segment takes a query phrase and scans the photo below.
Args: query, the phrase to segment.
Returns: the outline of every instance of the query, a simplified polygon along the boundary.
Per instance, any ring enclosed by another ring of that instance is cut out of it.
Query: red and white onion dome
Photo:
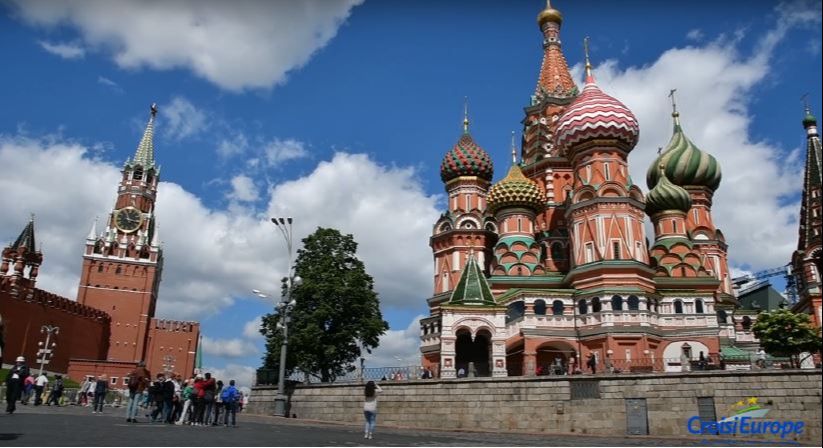
[[[556,134],[556,144],[568,150],[581,143],[596,139],[615,139],[627,145],[629,151],[636,145],[639,135],[639,128],[637,120],[633,114],[623,103],[601,91],[591,73],[591,67],[587,63],[587,74],[585,86],[582,92],[569,106],[559,119]]]

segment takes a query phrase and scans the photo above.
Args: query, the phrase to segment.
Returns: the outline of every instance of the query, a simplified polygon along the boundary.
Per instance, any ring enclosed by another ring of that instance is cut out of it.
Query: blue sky
[[[543,48],[535,19],[543,1],[471,1],[443,2],[243,2],[229,11],[218,2],[156,4],[73,2],[9,2],[0,7],[0,53],[6,63],[0,73],[0,161],[8,170],[1,180],[0,239],[13,239],[34,211],[46,259],[40,279],[40,287],[75,297],[83,240],[95,215],[105,216],[113,204],[119,166],[135,150],[153,101],[160,105],[155,146],[163,177],[157,215],[167,254],[158,314],[163,317],[201,320],[208,345],[204,364],[229,375],[245,377],[260,361],[262,341],[253,334],[253,321],[271,307],[248,293],[253,288],[273,290],[286,265],[284,244],[266,216],[281,214],[296,216],[295,236],[303,237],[320,224],[354,233],[369,271],[375,276],[391,331],[370,363],[382,365],[409,363],[416,352],[416,317],[426,313],[425,298],[431,293],[431,254],[427,244],[431,226],[444,205],[438,164],[460,135],[463,99],[468,96],[472,135],[493,157],[499,179],[507,166],[510,131],[521,131],[522,110],[535,86]],[[795,245],[803,143],[801,94],[807,93],[812,110],[821,113],[821,2],[620,2],[559,0],[553,3],[565,16],[561,37],[565,54],[579,81],[583,36],[590,36],[594,69],[602,88],[628,105],[640,120],[641,140],[629,160],[638,184],[657,149],[670,138],[668,89],[678,88],[685,131],[699,147],[719,157],[725,176],[715,200],[715,218],[730,241],[731,263],[736,273],[783,265]]]

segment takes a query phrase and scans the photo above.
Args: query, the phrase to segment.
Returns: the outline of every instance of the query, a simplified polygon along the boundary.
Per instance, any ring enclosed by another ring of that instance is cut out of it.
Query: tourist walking
[[[27,406],[33,393],[34,387],[34,378],[31,374],[26,376],[24,380],[21,403],[22,404]]]
[[[180,425],[184,423],[191,423],[192,420],[190,416],[192,414],[194,389],[193,384],[195,379],[191,378],[184,383],[185,384],[181,394],[182,399],[184,403],[179,419],[175,424]]]
[[[25,358],[22,356],[17,356],[15,364],[8,372],[5,379],[6,391],[6,400],[7,404],[6,411],[9,414],[13,414],[16,409],[16,403],[20,398],[24,380],[29,374],[29,369],[25,362]]]
[[[204,380],[202,374],[197,374],[195,378],[194,385],[193,400],[194,404],[193,421],[194,426],[199,426],[203,424],[204,400],[205,393],[204,386]]]
[[[137,366],[128,376],[128,380],[129,400],[127,408],[127,422],[136,423],[136,416],[138,411],[138,407],[143,395],[143,393],[150,381],[150,373],[145,367],[145,363],[141,360]]]
[[[172,415],[174,407],[173,403],[175,391],[175,387],[173,379],[170,373],[169,377],[164,380],[162,384],[163,415],[163,422],[171,424],[172,422]]]
[[[214,378],[212,378],[211,373],[206,372],[202,387],[204,392],[203,401],[204,415],[201,423],[205,425],[210,425],[213,411],[216,388],[216,382]]]
[[[97,380],[94,384],[94,388],[93,390],[94,396],[93,409],[93,413],[102,413],[106,395],[108,390],[108,378],[106,374],[102,374]]]
[[[365,395],[363,408],[365,420],[365,433],[364,438],[368,439],[372,439],[374,430],[376,425],[377,407],[377,394],[383,391],[378,384],[377,386],[374,381],[369,381],[365,386],[364,396]]]
[[[162,418],[164,407],[164,391],[165,377],[163,373],[158,373],[156,377],[156,381],[152,384],[149,390],[149,394],[154,405],[154,408],[150,414],[151,422],[154,423]]]
[[[94,377],[87,377],[81,384],[79,392],[78,401],[78,405],[85,406],[89,406],[89,395],[91,395],[96,384]]]
[[[220,379],[216,383],[215,397],[214,410],[214,415],[213,419],[212,426],[216,426],[219,425],[221,411],[223,407],[222,393],[224,388],[224,384]]]
[[[61,375],[55,375],[55,380],[50,393],[47,400],[46,405],[50,407],[52,403],[59,408],[64,389],[64,385],[63,380]]]
[[[231,416],[231,426],[236,428],[236,415],[238,403],[241,397],[241,394],[235,386],[235,380],[231,379],[228,386],[221,392],[221,397],[225,411],[224,426],[228,428],[230,418]]]
[[[45,388],[48,384],[48,378],[46,374],[41,372],[35,381],[34,389],[35,391],[35,398],[34,405],[37,406],[41,405],[43,401],[43,395]]]
[[[592,353],[590,353],[587,361],[587,365],[590,369],[592,374],[596,374],[596,370],[597,360],[595,355],[592,351]]]

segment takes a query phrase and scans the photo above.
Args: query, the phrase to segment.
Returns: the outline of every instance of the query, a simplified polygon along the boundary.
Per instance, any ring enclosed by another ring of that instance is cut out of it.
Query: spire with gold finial
[[[541,29],[545,23],[550,22],[560,25],[562,24],[563,17],[560,11],[552,7],[551,0],[546,0],[546,7],[538,14],[537,21]]]
[[[590,37],[586,36],[583,43],[584,44],[585,66],[585,77],[586,75],[585,82],[587,84],[593,84],[597,82],[594,77],[589,55],[589,45]]]
[[[130,163],[135,166],[141,166],[145,169],[151,168],[155,166],[154,157],[153,139],[155,118],[158,110],[156,103],[152,103],[150,110],[150,118],[148,122],[142,138],[138,146],[133,161]]]

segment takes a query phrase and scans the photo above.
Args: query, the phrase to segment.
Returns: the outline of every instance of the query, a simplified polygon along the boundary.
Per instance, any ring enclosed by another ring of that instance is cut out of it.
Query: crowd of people
[[[127,391],[122,391],[126,397],[122,400],[126,407],[126,422],[137,423],[138,414],[145,415],[149,422],[198,426],[236,426],[236,413],[242,409],[244,396],[232,379],[226,384],[212,377],[211,373],[198,374],[186,380],[178,373],[160,373],[153,377],[141,361],[127,377]],[[53,380],[44,372],[35,377],[30,371],[23,356],[19,356],[5,378],[7,413],[14,414],[17,403],[28,405],[31,401],[36,407],[42,404],[60,406],[66,388],[61,375],[54,375]],[[104,374],[97,377],[88,377],[80,384],[74,405],[92,407],[92,414],[102,414],[110,385],[109,378]]]
[[[27,405],[32,402],[36,407],[44,404],[49,406],[54,405],[59,407],[65,388],[62,375],[55,375],[52,382],[47,374],[43,372],[35,376],[30,370],[26,363],[25,357],[18,356],[13,367],[9,371],[5,379],[6,391],[6,414],[13,414],[16,410],[16,403]],[[51,383],[51,388],[47,386]]]
[[[199,426],[236,426],[236,413],[241,409],[243,396],[235,384],[235,380],[230,380],[228,385],[212,377],[211,373],[198,374],[186,380],[180,375],[175,373],[168,374],[159,373],[153,378],[142,362],[128,375],[128,398],[126,422],[137,423],[137,414],[144,410],[149,411],[144,415],[152,423],[158,423]]]

